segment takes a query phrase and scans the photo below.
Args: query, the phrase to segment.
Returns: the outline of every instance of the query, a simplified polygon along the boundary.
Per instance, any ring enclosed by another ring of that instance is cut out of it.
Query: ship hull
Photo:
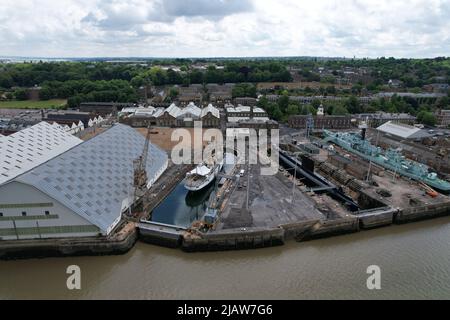
[[[401,168],[397,168],[394,166],[384,161],[384,159],[380,157],[376,157],[365,154],[351,147],[346,141],[342,141],[336,137],[331,137],[330,141],[333,142],[346,150],[355,154],[363,158],[401,175],[407,177],[416,181],[423,182],[441,193],[446,194],[450,194],[450,187],[446,187],[441,185],[430,179],[418,176],[410,173],[406,171]]]
[[[208,175],[204,177],[204,181],[197,185],[192,185],[188,183],[188,181],[185,182],[184,187],[188,190],[192,192],[197,192],[202,190],[209,186],[214,180],[218,174],[221,170],[223,165],[221,164],[215,167],[213,172],[212,172]]]

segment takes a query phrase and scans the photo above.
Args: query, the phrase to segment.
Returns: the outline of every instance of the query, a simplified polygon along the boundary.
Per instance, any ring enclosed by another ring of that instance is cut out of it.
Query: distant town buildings
[[[226,104],[231,102],[232,100],[232,90],[234,86],[234,84],[226,84],[222,85],[214,84],[207,84],[206,87],[210,102],[217,106],[222,107]]]
[[[408,125],[412,125],[416,123],[417,118],[409,114],[403,113],[394,113],[378,112],[376,113],[365,113],[354,115],[354,118],[358,121],[366,121],[369,126],[374,128],[379,126],[389,121],[393,123],[400,123]]]
[[[257,99],[252,97],[237,97],[234,99],[234,103],[237,105],[254,106],[257,104]]]
[[[120,122],[128,124],[135,127],[144,127],[148,125],[166,127],[194,127],[194,121],[199,121],[201,120],[204,127],[220,127],[220,110],[210,104],[206,108],[201,108],[191,102],[186,106],[180,107],[173,103],[167,108],[142,107],[132,108],[124,108],[119,112]]]
[[[450,127],[450,110],[439,110],[436,114],[437,125],[443,127]]]
[[[104,116],[111,114],[115,114],[119,110],[126,107],[131,107],[135,105],[134,103],[125,103],[103,102],[85,102],[80,104],[79,111],[84,112],[88,112],[92,114]]]
[[[447,96],[446,94],[440,93],[420,93],[400,92],[381,92],[374,95],[372,97],[379,98],[391,99],[395,96],[402,98],[408,98],[416,100],[419,104],[428,103],[432,104],[436,102],[437,99]]]
[[[88,112],[82,112],[70,110],[60,110],[56,111],[52,111],[45,113],[43,120],[50,123],[55,122],[61,125],[71,125],[74,123],[79,123],[80,121],[83,123],[84,127],[88,127],[89,122],[92,118],[92,114]]]
[[[289,127],[299,129],[306,129],[308,122],[308,118],[312,116],[314,128],[319,130],[324,129],[336,129],[334,130],[348,129],[353,127],[352,120],[352,116],[335,116],[327,115],[321,116],[295,115],[289,117],[288,122]]]
[[[388,86],[391,88],[400,88],[404,86],[404,84],[401,80],[395,79],[390,79],[388,82]]]
[[[425,91],[429,92],[438,93],[447,93],[450,89],[450,85],[447,83],[435,83],[427,85],[426,85],[423,87]]]
[[[271,128],[278,127],[278,122],[270,120],[266,111],[261,108],[254,106],[247,106],[227,104],[223,109],[216,107],[211,104],[203,108],[199,107],[191,101],[187,106],[178,106],[174,103],[166,108],[155,108],[151,106],[147,107],[142,106],[138,107],[124,108],[119,113],[119,121],[134,127],[158,126],[163,127],[193,127],[195,121],[202,121],[202,126],[206,128],[242,127],[255,128]]]
[[[36,101],[40,99],[40,93],[42,88],[38,86],[36,86],[26,89],[26,95],[28,100],[31,100]]]
[[[225,108],[226,114],[226,118],[228,123],[236,123],[242,121],[247,121],[252,120],[264,122],[269,120],[269,118],[266,111],[261,108],[257,107],[249,106],[237,105],[236,107],[232,105],[226,105]]]
[[[289,101],[297,103],[303,105],[311,104],[313,101],[317,100],[321,102],[335,102],[342,101],[349,98],[345,96],[337,96],[329,95],[327,96],[289,96]],[[356,97],[363,104],[368,104],[372,101],[377,97],[369,96]],[[267,95],[266,98],[271,102],[277,102],[281,96],[279,95]]]
[[[47,122],[51,124],[55,123],[61,126],[67,132],[71,134],[75,134],[89,127],[99,125],[106,120],[102,117],[91,113],[81,112],[73,110],[40,110],[0,109],[0,134],[7,136],[35,125],[43,121]]]

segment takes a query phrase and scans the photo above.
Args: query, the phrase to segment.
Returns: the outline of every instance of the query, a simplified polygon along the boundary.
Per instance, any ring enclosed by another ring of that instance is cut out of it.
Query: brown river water
[[[362,232],[354,234],[301,243],[289,242],[284,246],[250,251],[203,253],[190,254],[175,250],[139,243],[126,255],[118,256],[55,258],[15,261],[0,261],[0,299],[32,298],[53,299],[373,299],[378,298],[421,299],[425,298],[450,299],[450,217]],[[81,290],[69,291],[66,286],[66,267],[74,264],[81,268]],[[366,288],[366,270],[369,265],[378,265],[381,269],[381,290],[371,291]]]

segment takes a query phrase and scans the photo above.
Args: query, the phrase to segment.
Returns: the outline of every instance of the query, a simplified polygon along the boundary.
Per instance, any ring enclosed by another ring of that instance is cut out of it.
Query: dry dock
[[[0,259],[58,256],[120,254],[127,252],[134,244],[137,239],[152,244],[174,248],[179,248],[187,252],[253,249],[282,245],[289,240],[303,241],[349,233],[400,223],[432,218],[450,214],[450,197],[442,195],[432,199],[416,182],[395,176],[384,170],[379,170],[370,183],[356,178],[348,172],[330,163],[322,153],[318,158],[314,159],[315,171],[335,185],[360,206],[357,211],[350,211],[343,201],[338,201],[326,192],[326,188],[312,188],[300,175],[294,181],[291,170],[281,170],[274,176],[261,176],[257,165],[252,166],[238,179],[228,180],[218,192],[222,197],[217,203],[219,207],[218,219],[213,228],[208,231],[156,223],[125,223],[121,229],[109,238],[62,239],[1,241]],[[148,193],[152,208],[158,206],[184,177],[187,167],[170,166],[166,174],[162,176]]]

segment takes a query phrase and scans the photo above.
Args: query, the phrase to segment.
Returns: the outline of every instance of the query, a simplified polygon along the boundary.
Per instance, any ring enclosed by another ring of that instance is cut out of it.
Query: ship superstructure
[[[436,172],[433,172],[427,165],[411,160],[405,158],[400,149],[392,149],[384,150],[371,144],[368,140],[364,139],[359,133],[351,132],[332,132],[324,129],[325,141],[334,143],[346,150],[396,173],[417,181],[422,182],[443,193],[450,194],[450,182],[439,178]]]

